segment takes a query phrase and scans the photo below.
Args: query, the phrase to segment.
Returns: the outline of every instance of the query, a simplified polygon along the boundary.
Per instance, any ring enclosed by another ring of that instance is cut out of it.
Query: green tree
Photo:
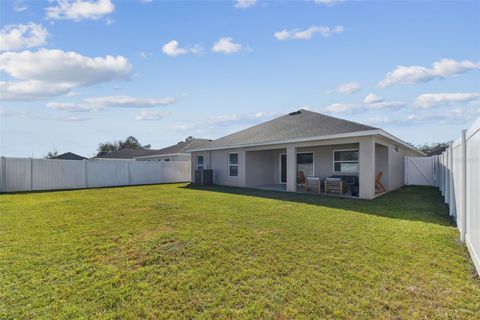
[[[450,142],[445,142],[441,143],[434,143],[428,144],[428,143],[421,145],[417,145],[416,148],[421,151],[425,153],[428,156],[438,155],[442,153],[449,146]]]
[[[129,136],[124,140],[116,141],[112,142],[108,142],[100,143],[97,149],[97,152],[96,156],[99,156],[107,153],[113,151],[126,148],[133,149],[150,149],[152,145],[148,144],[142,145],[138,140],[138,139],[133,136]]]
[[[56,150],[52,150],[54,151],[50,151],[43,157],[46,159],[50,159],[54,158],[58,156],[58,151]]]

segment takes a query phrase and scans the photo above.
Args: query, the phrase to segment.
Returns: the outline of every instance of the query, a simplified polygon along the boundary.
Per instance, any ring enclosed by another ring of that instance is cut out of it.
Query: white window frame
[[[205,168],[205,159],[204,155],[197,155],[196,158],[196,164],[197,170],[202,170]],[[199,157],[202,157],[202,165],[198,165],[199,161],[198,162]],[[201,166],[201,169],[200,168]]]
[[[231,177],[235,178],[238,177],[238,171],[239,156],[238,152],[229,152],[227,156],[227,164],[228,176]],[[237,163],[235,164],[231,164],[230,161],[230,155],[232,154],[236,154],[237,156]],[[230,167],[233,167],[231,166],[236,166],[237,168],[237,175],[235,176],[234,176],[230,174]]]
[[[358,160],[352,161],[354,160],[349,160],[335,161],[335,152],[348,151],[357,151],[359,154],[359,149],[355,148],[356,149],[341,149],[333,150],[332,157],[332,159],[333,173],[347,175],[357,175],[359,174],[360,166],[360,156]],[[348,173],[340,171],[336,171],[335,169],[335,165],[337,162],[342,163],[358,163],[358,171],[356,172],[352,172]]]
[[[313,173],[312,177],[315,177],[315,152],[313,151],[303,151],[301,152],[297,152],[296,155],[301,154],[312,154],[312,169]],[[298,160],[297,158],[295,159],[296,163],[297,175],[298,173]]]

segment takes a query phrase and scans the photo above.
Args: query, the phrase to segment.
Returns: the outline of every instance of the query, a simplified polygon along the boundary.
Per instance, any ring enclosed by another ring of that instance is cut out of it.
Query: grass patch
[[[304,318],[367,319],[478,319],[480,307],[480,284],[465,247],[457,241],[459,233],[451,223],[437,190],[425,187],[407,187],[371,201],[367,201],[224,187],[194,188],[181,184],[0,195],[0,319],[78,319],[130,319],[139,318],[162,319],[188,318],[205,319],[300,319]]]

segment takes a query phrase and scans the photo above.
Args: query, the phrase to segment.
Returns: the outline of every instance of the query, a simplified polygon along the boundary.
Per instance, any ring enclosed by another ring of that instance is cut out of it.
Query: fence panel
[[[42,159],[32,159],[33,164],[32,179],[33,177],[32,189],[35,190],[73,189],[85,187],[85,180],[84,161],[80,160],[68,160]]]
[[[5,192],[28,191],[32,191],[32,173],[31,175],[32,164],[31,159],[27,158],[3,158],[2,163],[2,172],[3,176],[2,187]]]
[[[0,166],[0,192],[11,192],[41,190],[72,189],[117,186],[149,184],[180,182],[190,181],[190,161],[172,161],[168,162],[152,161],[118,160],[66,160],[46,159],[12,158],[1,157]]]
[[[405,157],[405,162],[406,166],[405,173],[405,184],[410,185],[418,185],[433,186],[435,185],[434,176],[434,162],[432,157]]]
[[[161,162],[157,161],[133,161],[128,163],[129,167],[130,179],[130,184],[136,185],[145,184],[154,184],[160,182],[161,180],[163,183],[162,174]]]
[[[171,183],[180,182],[190,181],[191,175],[191,168],[190,161],[171,161],[169,162],[161,162],[163,170],[162,169],[163,177],[163,181],[167,183]]]
[[[477,269],[480,275],[480,117],[471,128],[466,133],[465,139],[466,151],[466,233],[465,237],[467,246]]]
[[[463,227],[463,214],[462,216],[463,196],[464,191],[463,182],[463,159],[464,161],[463,152],[463,145],[460,138],[452,146],[452,194],[452,202],[450,206],[450,215],[453,216],[461,233],[464,232]]]
[[[127,165],[127,161],[115,160],[102,160],[98,161],[89,161],[87,164],[87,188],[101,187],[116,186],[129,185],[128,169]]]

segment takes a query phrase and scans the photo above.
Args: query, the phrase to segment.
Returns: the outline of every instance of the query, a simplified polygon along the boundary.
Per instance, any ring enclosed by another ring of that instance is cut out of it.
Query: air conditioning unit
[[[199,170],[195,170],[195,179],[194,183],[197,185],[204,186],[208,186],[213,184],[213,170],[211,169],[203,169]]]

